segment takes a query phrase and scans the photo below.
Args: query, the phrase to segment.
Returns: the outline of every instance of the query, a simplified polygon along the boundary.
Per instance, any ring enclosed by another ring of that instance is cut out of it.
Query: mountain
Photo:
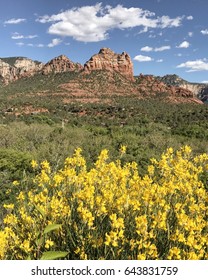
[[[177,75],[173,74],[174,75],[166,75],[162,77],[157,76],[156,78],[161,81],[168,85],[180,87],[187,89],[193,92],[194,96],[198,97],[198,98],[204,102],[208,102],[208,84],[198,83],[192,83],[185,80],[181,78]]]
[[[125,52],[121,54],[117,54],[114,52],[109,48],[103,48],[101,49],[100,49],[99,53],[94,55],[85,63],[84,68],[85,72],[89,73],[90,72],[96,70],[102,70],[115,71],[119,73],[128,79],[134,81],[133,72],[133,64],[129,55]]]
[[[41,94],[48,92],[52,94],[53,92],[63,97],[64,95],[64,100],[68,102],[72,96],[78,97],[83,96],[91,97],[109,95],[107,96],[118,95],[134,95],[139,98],[143,98],[158,97],[169,102],[178,103],[195,103],[200,104],[202,103],[191,90],[184,86],[177,86],[182,83],[179,77],[174,79],[162,78],[158,77],[141,75],[138,77],[133,77],[133,64],[129,55],[125,52],[118,54],[108,48],[102,48],[99,52],[91,57],[83,66],[79,63],[75,63],[63,54],[51,60],[45,64],[26,58],[21,57],[17,57],[0,59],[0,77],[3,84],[3,91],[9,93],[29,93],[31,92]],[[178,79],[178,85],[176,82]]]
[[[44,66],[41,62],[31,60],[31,59],[23,57],[11,57],[9,58],[0,58],[0,79],[3,83],[7,84],[16,80],[24,76],[29,76],[34,74],[38,71]]]
[[[52,72],[57,73],[68,72],[75,71],[79,71],[83,69],[83,67],[81,64],[72,62],[69,58],[64,55],[61,55],[57,57],[45,64],[41,70],[44,75],[46,75]]]

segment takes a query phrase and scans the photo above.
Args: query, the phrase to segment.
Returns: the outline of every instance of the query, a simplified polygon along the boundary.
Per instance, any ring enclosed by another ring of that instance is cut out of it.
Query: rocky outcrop
[[[41,70],[44,64],[39,62],[36,62],[30,59],[26,58],[22,59],[17,59],[14,64],[14,67],[18,69],[18,75],[21,76],[30,74],[35,73]]]
[[[141,74],[137,79],[138,86],[138,90],[145,96],[150,95],[160,95],[164,94],[169,97],[169,100],[171,98],[177,101],[177,97],[178,98],[181,100],[180,98],[183,98],[183,100],[188,99],[193,102],[201,104],[202,103],[199,99],[194,96],[193,92],[187,89],[181,87],[170,85],[168,85],[159,80],[152,75],[143,75]]]
[[[208,85],[200,83],[192,83],[185,80],[181,78],[177,75],[173,74],[174,75],[166,75],[162,77],[155,77],[158,79],[168,85],[174,86],[178,87],[183,88],[192,92],[194,96],[200,98],[202,101],[202,96],[204,96],[204,92],[206,92],[206,90],[204,89],[208,88]]]
[[[47,63],[46,63],[42,69],[42,73],[45,75],[46,75],[52,72],[57,73],[68,72],[75,71],[79,71],[83,69],[83,67],[81,64],[72,62],[69,58],[64,55],[61,55],[53,59]]]
[[[3,83],[8,84],[8,83],[17,79],[17,76],[18,72],[16,68],[5,62],[1,59],[0,60],[0,78],[2,82]]]
[[[15,58],[10,58],[0,59],[0,77],[2,82],[6,84],[7,84],[20,78],[24,76],[30,76],[34,74],[38,71],[43,67],[43,64],[32,60],[27,58],[19,58],[13,57]]]
[[[53,59],[44,65],[41,63],[27,58],[17,57],[4,58],[0,59],[0,82],[7,84],[22,77],[28,77],[38,73],[45,75],[52,73],[77,72],[78,74],[73,76],[75,80],[72,87],[72,81],[63,85],[60,85],[59,88],[63,88],[71,93],[71,91],[74,95],[81,94],[83,90],[86,92],[95,94],[106,93],[119,95],[130,94],[135,94],[142,98],[149,95],[155,95],[170,99],[174,99],[174,102],[180,101],[185,102],[190,102],[203,103],[195,97],[199,97],[203,102],[208,102],[208,85],[191,83],[187,82],[176,75],[167,75],[163,77],[156,77],[152,75],[141,75],[138,77],[133,77],[133,64],[129,55],[125,52],[118,54],[107,48],[101,48],[99,53],[94,55],[85,63],[84,68],[81,64],[72,62],[69,58],[64,55],[61,55]],[[85,75],[90,73],[93,72],[92,75]],[[97,70],[102,70],[100,71],[94,72]]]
[[[208,85],[206,85],[206,87],[202,89],[201,93],[200,93],[199,97],[203,102],[208,103]]]
[[[125,52],[121,53],[123,54],[118,54],[114,53],[111,49],[107,48],[103,48],[101,49],[100,49],[99,53],[94,55],[86,62],[84,66],[84,70],[86,73],[90,73],[91,71],[98,70],[102,70],[115,71],[119,73],[123,76],[130,80],[134,81],[133,72],[133,64],[129,55]]]

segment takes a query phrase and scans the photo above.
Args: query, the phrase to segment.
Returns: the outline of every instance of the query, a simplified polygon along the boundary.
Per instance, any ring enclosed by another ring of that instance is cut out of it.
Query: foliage
[[[10,149],[0,149],[0,172],[2,172],[8,170],[11,172],[12,179],[19,179],[20,175],[23,170],[31,170],[30,163],[31,159],[30,155],[26,153],[20,152]]]
[[[163,154],[159,160],[152,159],[144,176],[140,176],[139,171],[140,166],[134,161],[122,164],[122,159],[127,151],[126,146],[120,146],[120,159],[110,160],[106,149],[102,150],[93,166],[88,169],[85,158],[81,155],[81,149],[77,148],[72,157],[66,158],[63,168],[53,171],[49,163],[45,160],[39,164],[33,160],[32,167],[37,174],[32,181],[36,187],[29,191],[22,190],[17,195],[14,203],[3,205],[7,212],[3,220],[3,224],[0,233],[0,259],[43,259],[47,258],[90,259],[178,259],[186,260],[193,259],[208,259],[207,240],[208,236],[207,207],[208,200],[205,186],[201,180],[201,174],[208,172],[208,154],[202,154],[194,157],[189,146],[185,146],[175,152],[171,147]]]

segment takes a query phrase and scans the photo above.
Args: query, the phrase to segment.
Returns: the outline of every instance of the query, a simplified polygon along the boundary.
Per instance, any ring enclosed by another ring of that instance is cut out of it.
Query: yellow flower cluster
[[[120,159],[110,163],[107,150],[103,150],[92,168],[87,170],[86,162],[81,153],[81,149],[77,149],[72,157],[66,159],[63,169],[53,172],[48,162],[44,161],[39,165],[33,160],[32,167],[39,170],[39,174],[34,178],[35,187],[29,191],[21,191],[18,195],[14,204],[4,205],[7,212],[4,218],[2,228],[0,232],[0,259],[39,259],[43,253],[51,249],[68,252],[67,258],[72,259],[178,259],[186,260],[193,259],[208,259],[208,253],[208,214],[207,210],[208,198],[205,184],[202,178],[208,173],[208,155],[204,154],[194,157],[190,148],[186,146],[175,152],[170,148],[162,155],[160,160],[152,159],[147,169],[147,173],[143,178],[139,175],[137,163],[133,162],[122,165]],[[121,156],[125,153],[126,147],[122,146],[120,150]]]

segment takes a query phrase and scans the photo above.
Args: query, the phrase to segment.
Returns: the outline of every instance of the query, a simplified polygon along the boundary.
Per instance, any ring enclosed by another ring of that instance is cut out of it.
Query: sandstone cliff
[[[34,74],[38,71],[43,67],[43,64],[39,62],[36,62],[30,59],[21,57],[14,57],[12,58],[4,58],[0,59],[0,78],[3,83],[7,84],[20,78],[24,76],[30,76]]]
[[[8,84],[8,83],[17,79],[17,72],[18,72],[16,68],[5,62],[1,59],[0,60],[0,80],[4,83]]]
[[[200,98],[204,91],[205,92],[207,91],[204,89],[208,88],[208,85],[200,83],[192,83],[185,80],[181,78],[177,75],[173,74],[174,75],[166,75],[162,77],[155,77],[158,79],[168,85],[180,87],[192,91],[194,95],[195,96]]]
[[[22,59],[17,59],[14,64],[14,68],[15,66],[18,70],[18,74],[21,76],[26,74],[26,75],[30,73],[34,73],[42,69],[42,68],[44,64],[42,63],[36,62],[30,59],[26,58]]]
[[[94,55],[86,62],[84,66],[84,70],[86,73],[90,73],[91,71],[98,70],[103,70],[114,71],[118,72],[122,75],[128,79],[133,81],[134,80],[133,73],[133,64],[129,55],[125,52],[121,53],[123,54],[118,54],[114,53],[111,49],[107,48],[104,48],[100,49],[99,53]]]
[[[193,102],[195,103],[202,104],[202,103],[199,99],[194,96],[193,92],[189,90],[182,87],[177,86],[169,85],[163,82],[157,78],[152,75],[143,75],[141,74],[138,78],[137,76],[138,89],[144,96],[153,95],[159,95],[163,94],[167,95],[169,100],[174,102],[183,101]]]
[[[52,72],[57,73],[67,72],[74,71],[79,71],[83,69],[83,67],[81,64],[72,62],[69,58],[64,55],[61,55],[53,59],[47,63],[46,63],[42,69],[42,73],[45,75],[46,75]]]
[[[76,72],[75,79],[73,86],[71,81],[63,85],[59,84],[59,88],[80,93],[83,89],[94,94],[104,93],[115,94],[137,94],[140,96],[156,95],[161,96],[165,95],[174,102],[183,101],[200,103],[201,101],[195,97],[200,98],[203,102],[207,102],[208,98],[208,86],[203,84],[196,84],[187,82],[176,75],[167,75],[163,77],[156,77],[152,75],[141,75],[138,77],[133,77],[133,64],[129,55],[125,52],[118,54],[107,48],[101,48],[99,53],[92,56],[84,65],[84,68],[81,64],[72,62],[69,58],[64,55],[61,55],[51,60],[47,63],[45,65],[27,58],[19,57],[8,58],[0,59],[0,82],[7,84],[22,77],[30,77],[37,73],[41,73],[45,75],[53,73]],[[89,74],[93,74],[85,79],[85,74]]]

